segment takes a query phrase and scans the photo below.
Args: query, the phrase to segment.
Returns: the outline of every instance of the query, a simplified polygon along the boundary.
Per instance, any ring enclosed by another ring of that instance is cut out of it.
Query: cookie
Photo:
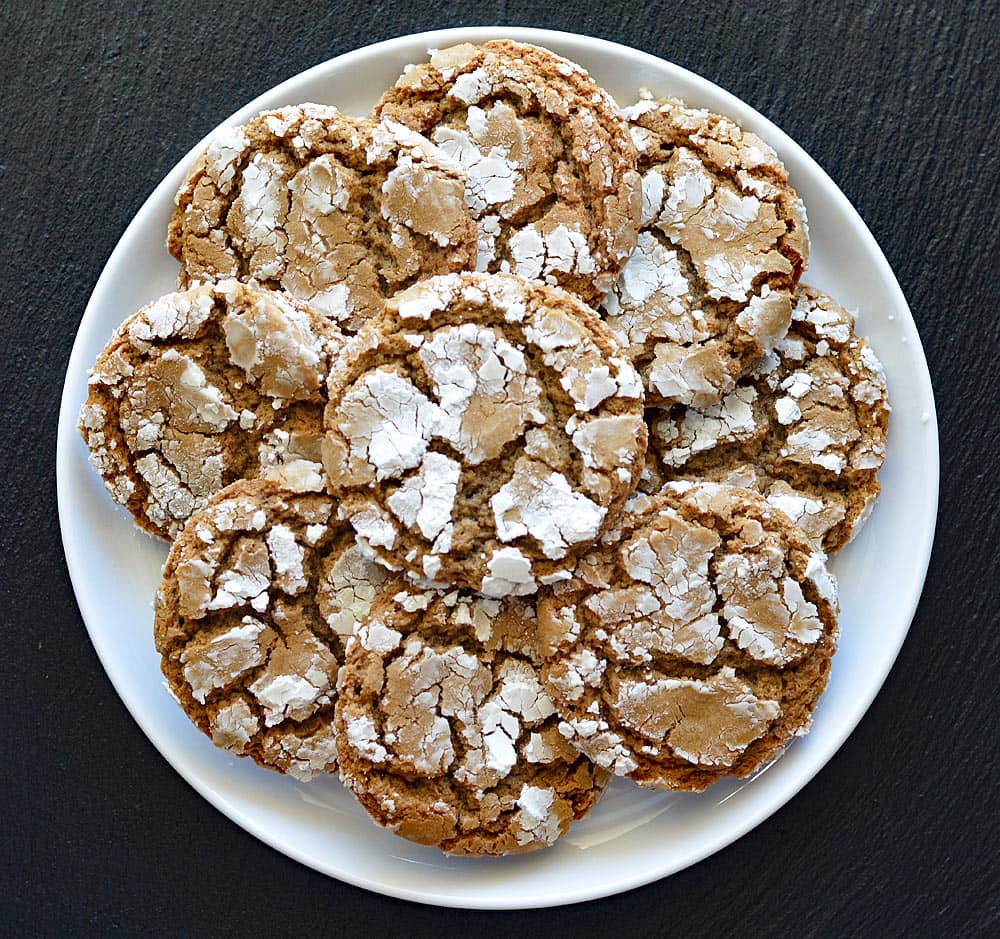
[[[708,478],[755,488],[764,493],[771,504],[785,511],[810,538],[830,553],[844,546],[864,524],[880,491],[876,475],[884,460],[889,408],[884,370],[867,342],[855,334],[853,317],[833,300],[812,287],[798,287],[791,330],[718,405],[703,410],[677,405],[670,409],[649,409],[650,451],[659,461],[660,478]],[[655,474],[642,488],[656,489]]]
[[[717,404],[758,356],[771,350],[789,328],[793,291],[807,262],[808,242],[804,207],[789,184],[786,171],[773,148],[726,117],[685,107],[679,100],[642,100],[625,110],[639,157],[643,195],[641,226],[636,249],[603,304],[603,314],[641,371],[650,402],[685,404],[703,408]]]
[[[333,724],[337,680],[346,640],[382,588],[389,574],[357,546],[349,526],[336,520],[333,502],[322,493],[293,491],[268,480],[238,481],[212,498],[189,522],[171,549],[155,599],[155,641],[168,687],[193,722],[219,747],[253,759],[262,766],[303,780],[336,770],[336,747]]]
[[[539,643],[545,685],[564,719],[559,731],[598,765],[652,789],[702,790],[724,775],[746,776],[775,755],[793,736],[807,733],[815,705],[825,687],[838,633],[835,586],[820,552],[812,548],[799,530],[755,492],[709,483],[675,482],[656,498],[637,496],[618,519],[616,529],[579,562],[573,577],[538,598]]]
[[[476,226],[464,202],[466,177],[457,164],[419,135],[395,122],[351,118],[328,106],[306,104],[263,113],[246,125],[222,130],[192,168],[178,193],[168,236],[168,248],[181,264],[180,285],[231,277],[282,288],[352,332],[380,309],[383,298],[428,275],[471,268],[476,258]]]
[[[325,380],[331,358],[340,348],[344,339],[332,322],[279,293],[228,280],[164,296],[127,319],[116,332],[90,372],[88,396],[78,426],[90,450],[90,458],[114,499],[127,507],[141,527],[164,538],[175,538],[191,514],[228,483],[290,464],[319,478]]]
[[[424,591],[399,580],[388,586],[348,645],[340,679],[336,723],[341,777],[376,821],[403,837],[457,855],[499,855],[529,851],[552,844],[598,800],[608,776],[568,744],[557,730],[558,716],[539,679],[534,610],[525,599],[495,600],[458,592]]]
[[[476,271],[511,272],[561,286],[593,304],[608,290],[635,246],[641,199],[634,149],[625,123],[609,95],[578,66],[542,48],[499,39],[478,46],[467,43],[432,52],[429,62],[410,66],[376,106],[376,114],[402,122],[423,133],[463,165],[469,180],[467,202],[477,219],[479,243]]]
[[[469,273],[432,278],[392,298],[382,318],[348,343],[329,377],[323,456],[331,493],[338,498],[339,513],[388,564],[432,580],[473,589],[493,597],[534,593],[538,585],[562,576],[568,560],[592,543],[634,488],[643,465],[646,438],[639,378],[595,313],[563,290],[512,275]]]

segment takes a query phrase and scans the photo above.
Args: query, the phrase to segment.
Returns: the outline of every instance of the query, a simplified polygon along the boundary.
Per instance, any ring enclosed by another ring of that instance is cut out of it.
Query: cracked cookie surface
[[[333,323],[283,294],[227,280],[164,296],[127,319],[105,347],[90,372],[87,400],[81,411],[79,429],[90,450],[90,460],[115,500],[127,507],[141,527],[166,539],[175,537],[193,512],[229,483],[287,467],[321,478],[320,447],[326,376],[331,358],[342,345],[343,337]]]
[[[638,152],[643,191],[641,227],[636,248],[602,306],[602,313],[641,371],[650,401],[708,407],[716,404],[757,357],[769,351],[788,329],[794,288],[806,264],[808,244],[804,206],[789,185],[786,171],[773,149],[726,117],[686,107],[674,98],[663,101],[643,100],[624,110]]]
[[[599,765],[651,789],[701,790],[724,775],[748,776],[795,736],[807,733],[815,704],[825,687],[838,633],[835,583],[825,568],[824,558],[786,518],[753,492],[711,483],[674,482],[657,498],[639,496],[632,500],[599,545],[579,560],[573,577],[538,598],[539,643],[544,682],[563,718],[559,732]]]
[[[428,275],[472,268],[476,255],[476,225],[465,204],[466,175],[456,163],[414,131],[394,122],[352,118],[327,105],[305,104],[263,113],[246,125],[221,130],[192,168],[178,193],[168,235],[168,249],[181,263],[180,284],[234,277],[284,289],[351,332],[379,311],[384,298]]]
[[[640,186],[627,127],[612,99],[579,66],[539,47],[499,39],[479,45],[463,44],[432,52],[430,62],[409,66],[394,86],[383,95],[375,114],[398,120],[424,133],[462,164],[469,178],[467,201],[477,220],[479,245],[476,270],[507,271],[561,286],[593,304],[608,290],[635,245],[640,206]]]
[[[323,456],[331,492],[338,498],[339,512],[387,563],[432,580],[467,587],[495,597],[533,593],[539,584],[564,576],[570,559],[591,544],[637,484],[644,460],[646,436],[639,378],[595,313],[567,292],[511,275],[466,273],[432,278],[394,297],[373,327],[351,339],[330,374]]]
[[[523,599],[494,600],[458,591],[424,591],[398,579],[387,587],[349,643],[340,679],[336,718],[341,776],[373,818],[402,837],[455,854],[496,855],[525,852],[551,845],[597,801],[609,776],[567,744],[557,729],[558,715],[539,678],[533,606]]]
[[[757,489],[776,507],[787,513],[811,539],[829,553],[839,550],[862,528],[881,490],[876,475],[884,460],[889,408],[884,370],[866,340],[855,335],[853,317],[828,296],[804,284],[796,290],[791,330],[716,407],[701,410],[684,406],[649,410],[650,452],[658,462],[640,487],[654,493],[663,478],[706,478]]]
[[[254,759],[258,764],[303,780],[336,770],[336,745],[333,725],[337,675],[343,662],[344,644],[390,575],[356,544],[349,526],[336,520],[333,503],[323,493],[291,491],[270,480],[239,481],[217,495],[192,518],[171,549],[155,600],[154,636],[169,689],[193,722],[219,747]]]

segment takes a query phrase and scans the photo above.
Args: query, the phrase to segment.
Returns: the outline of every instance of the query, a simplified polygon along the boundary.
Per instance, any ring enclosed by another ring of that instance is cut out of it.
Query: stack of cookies
[[[876,499],[889,409],[881,366],[837,302],[800,282],[809,255],[805,213],[774,150],[727,118],[650,96],[623,110],[580,67],[538,47],[498,41],[437,51],[407,70],[364,120],[313,103],[280,109],[219,133],[186,176],[167,235],[181,287],[128,318],[96,361],[79,426],[107,488],[145,530],[173,542],[155,601],[154,637],[169,688],[194,723],[220,747],[302,780],[337,773],[375,820],[406,838],[456,854],[497,855],[550,846],[593,806],[613,774],[650,789],[702,790],[722,776],[748,776],[808,729],[838,640],[836,587],[825,563],[862,525]]]

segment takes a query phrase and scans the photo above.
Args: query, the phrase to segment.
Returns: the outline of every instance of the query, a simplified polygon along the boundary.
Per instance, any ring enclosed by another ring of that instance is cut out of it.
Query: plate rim
[[[61,541],[77,607],[102,666],[127,711],[158,752],[187,783],[221,813],[268,846],[327,876],[378,893],[428,905],[472,909],[524,909],[550,907],[609,897],[668,877],[737,841],[793,799],[836,754],[870,708],[897,659],[922,596],[936,532],[940,482],[940,446],[933,386],[919,334],[904,293],[878,242],[853,204],[815,159],[767,117],[717,84],[671,61],[619,42],[566,31],[500,25],[453,27],[397,36],[344,52],[288,77],[242,106],[189,149],[152,190],[124,230],[100,272],[77,328],[60,398],[56,453],[57,503]],[[826,191],[853,218],[866,253],[874,260],[897,304],[909,314],[902,326],[914,349],[920,385],[928,394],[924,419],[930,432],[927,500],[931,520],[913,554],[917,588],[904,610],[906,625],[880,674],[849,718],[825,742],[821,753],[771,802],[764,803],[740,821],[681,857],[671,856],[662,866],[596,886],[576,887],[543,897],[513,895],[501,901],[442,891],[431,896],[388,880],[375,881],[346,869],[335,869],[277,839],[262,825],[200,779],[190,766],[168,755],[153,724],[142,717],[109,668],[104,643],[89,626],[98,617],[77,585],[82,580],[79,544],[69,543],[72,509],[66,497],[71,445],[76,442],[76,394],[70,378],[86,371],[79,326],[87,318],[140,228],[141,221],[176,183],[171,181],[180,167],[188,167],[210,138],[221,128],[261,109],[263,99],[279,96],[287,88],[321,76],[325,71],[414,42],[431,48],[462,41],[481,42],[491,38],[508,38],[541,45],[563,42],[593,46],[605,52],[638,56],[655,69],[668,71],[710,89],[735,114],[749,114],[771,144],[783,152],[795,151],[797,158],[806,162]]]

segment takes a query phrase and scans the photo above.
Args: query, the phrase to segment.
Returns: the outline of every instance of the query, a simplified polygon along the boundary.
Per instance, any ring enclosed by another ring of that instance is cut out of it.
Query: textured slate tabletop
[[[983,934],[1000,930],[997,853],[998,535],[998,266],[1000,10],[996,3],[710,2],[618,4],[565,0],[551,13],[525,2],[370,2],[353,4],[58,2],[9,0],[0,6],[0,214],[4,229],[0,286],[5,495],[0,544],[3,697],[0,932],[14,934],[226,934],[263,932],[386,935],[454,932],[643,935],[807,934]],[[58,400],[73,336],[91,289],[123,229],[157,182],[207,129],[275,83],[331,56],[390,36],[443,26],[505,23],[575,30],[636,46],[703,74],[763,111],[809,151],[852,199],[887,254],[913,309],[933,375],[941,430],[942,484],[937,540],[923,599],[897,664],[866,718],[823,772],[775,816],[728,849],[676,876],[622,896],[557,911],[491,914],[439,910],[384,898],[327,879],[272,851],[220,815],[170,768],[135,725],[101,669],[76,607],[61,550],[56,512],[54,458]]]

